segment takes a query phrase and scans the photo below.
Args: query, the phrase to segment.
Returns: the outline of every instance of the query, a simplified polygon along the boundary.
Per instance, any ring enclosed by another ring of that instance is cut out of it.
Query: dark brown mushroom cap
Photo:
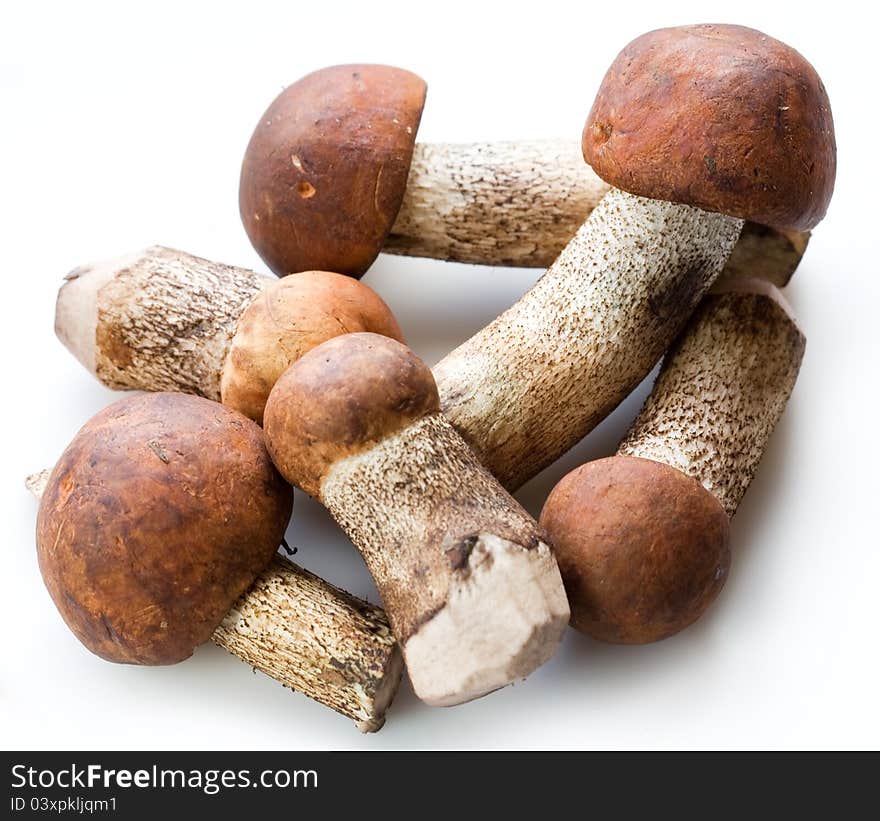
[[[110,661],[141,664],[171,664],[185,659],[210,636],[237,599],[272,560],[291,514],[292,491],[271,464],[260,428],[241,414],[203,398],[173,393],[158,393],[126,397],[97,414],[79,431],[52,472],[41,501],[37,523],[37,546],[40,569],[50,594],[66,623],[87,649]]]
[[[725,582],[729,566],[729,518],[714,496],[693,479],[666,464],[625,456],[616,456],[588,463],[567,474],[552,490],[539,519],[551,538],[570,603],[573,627],[596,638],[615,643],[642,644],[669,637],[695,621],[715,598]]]
[[[380,251],[401,206],[426,93],[426,82],[408,71],[383,65],[344,65],[317,70],[288,87],[273,102],[258,123],[246,151],[240,177],[240,214],[251,242],[266,264],[279,276],[307,270],[328,270],[359,277],[368,269]]]
[[[606,183],[640,196],[691,205],[785,229],[809,230],[823,218],[831,198],[836,174],[836,149],[833,122],[827,93],[814,68],[794,48],[752,29],[731,25],[696,25],[656,30],[637,38],[622,50],[606,74],[584,128],[582,144],[585,159]]]
[[[284,478],[319,499],[320,487],[327,470],[339,459],[356,454],[423,417],[439,411],[439,396],[431,370],[408,347],[390,338],[371,333],[355,333],[336,337],[312,349],[287,369],[272,389],[264,411],[264,428],[270,455]]]
[[[221,379],[221,399],[224,404],[237,410],[261,424],[266,401],[273,385],[290,364],[327,339],[347,333],[367,331],[402,340],[402,334],[395,318],[383,300],[365,284],[339,274],[321,271],[301,272],[272,282],[259,293],[240,317],[224,363]]]

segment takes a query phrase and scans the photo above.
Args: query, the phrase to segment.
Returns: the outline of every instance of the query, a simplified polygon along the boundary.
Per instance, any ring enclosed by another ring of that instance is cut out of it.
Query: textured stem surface
[[[377,731],[384,724],[386,712],[398,688],[403,668],[400,650],[382,610],[335,587],[278,555],[233,607],[211,637],[214,642],[261,672],[354,720],[363,732]],[[40,498],[52,471],[44,470],[26,479],[27,489]]]
[[[341,590],[278,555],[233,607],[211,637],[215,643],[286,686],[303,693],[356,721],[363,733],[378,730],[384,725],[386,711],[396,693],[403,670],[403,663],[384,611]]]
[[[359,548],[377,584],[395,632],[402,645],[415,693],[430,704],[447,705],[470,700],[528,675],[553,654],[570,615],[557,566],[538,525],[482,467],[442,414],[431,414],[364,451],[334,463],[320,486],[321,500]]]
[[[396,221],[383,249],[387,252],[473,263],[530,267],[548,267],[609,188],[583,160],[578,142],[566,140],[456,144],[416,144],[405,196]]]
[[[383,250],[390,253],[478,264],[544,268],[550,266],[610,187],[584,162],[579,141],[558,139],[458,144],[440,143],[416,144],[404,200]],[[809,233],[787,232],[748,223],[730,259],[724,275],[760,276],[780,286],[785,285],[798,264],[806,246]]]
[[[56,333],[80,361],[108,387],[124,390],[166,390],[194,393],[219,401],[221,371],[238,319],[259,291],[272,279],[247,270],[206,260],[177,250],[156,246],[139,253],[71,271],[59,292],[56,313]]]
[[[650,200],[612,189],[547,272],[520,301],[434,367],[444,413],[492,473],[508,488],[516,488],[562,455],[603,419],[653,367],[723,268],[742,226],[742,221],[690,207]]]
[[[619,453],[665,463],[700,481],[720,502],[729,516],[734,514],[753,477],[768,440],[783,411],[795,383],[805,347],[805,339],[779,292],[773,287],[757,280],[706,297],[667,356],[645,405],[619,449]]]

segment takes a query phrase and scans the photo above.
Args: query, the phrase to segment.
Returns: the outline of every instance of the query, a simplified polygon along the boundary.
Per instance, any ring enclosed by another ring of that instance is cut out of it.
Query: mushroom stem
[[[533,267],[548,267],[609,188],[584,162],[578,142],[566,140],[537,140],[512,142],[416,144],[403,203],[383,248],[386,252],[481,264]]]
[[[688,206],[647,199],[611,189],[538,283],[511,308],[443,359],[434,369],[444,413],[487,467],[505,487],[516,488],[557,459],[599,423],[650,371],[721,271],[740,232],[743,221]]]
[[[795,383],[805,348],[805,339],[781,293],[775,287],[759,280],[741,281],[731,287],[718,288],[705,298],[681,335],[665,357],[662,369],[644,407],[617,452],[665,463],[694,478],[717,498],[729,516],[734,514],[753,477],[768,440],[783,411]]]
[[[360,551],[377,584],[402,649],[415,693],[430,705],[447,706],[472,700],[530,674],[554,653],[570,614],[555,560],[538,525],[481,466],[446,419],[437,412],[403,429],[361,454],[343,459],[333,465],[321,484],[320,498]]]
[[[387,253],[440,259],[467,263],[521,267],[549,267],[610,188],[583,160],[579,141],[559,139],[542,140],[475,143],[417,143],[401,208],[383,249]],[[761,276],[782,287],[788,282],[806,248],[809,233],[785,231],[747,223],[725,270],[725,275]]]
[[[398,688],[403,668],[401,653],[382,610],[339,589],[288,561],[279,555],[236,603],[211,637],[214,642],[256,669],[353,720],[362,732],[375,732],[383,726],[386,712]],[[52,471],[44,470],[27,478],[26,486],[39,499]]]
[[[166,390],[194,393],[219,401],[221,373],[238,320],[255,296],[274,279],[245,269],[224,265],[168,248],[154,246],[140,252],[77,268],[67,276],[57,298],[55,327],[58,337],[87,369],[110,388],[121,390]]]
[[[211,637],[216,644],[287,687],[296,690],[354,720],[361,732],[375,732],[383,726],[386,712],[397,692],[403,669],[402,657],[383,610],[355,597],[292,563],[279,555],[236,603]]]

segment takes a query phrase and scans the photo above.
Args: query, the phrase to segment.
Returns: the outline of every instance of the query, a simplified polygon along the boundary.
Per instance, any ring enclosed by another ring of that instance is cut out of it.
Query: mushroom
[[[605,77],[583,132],[584,157],[612,187],[540,281],[519,302],[441,361],[434,369],[444,413],[503,486],[514,489],[559,457],[603,419],[653,367],[723,268],[746,218],[796,231],[812,228],[824,214],[833,189],[837,154],[826,91],[811,65],[792,48],[759,32],[737,26],[705,25],[656,30],[635,40],[620,53]]]
[[[285,478],[322,502],[358,548],[374,578],[403,654],[416,695],[429,704],[447,706],[474,699],[530,674],[554,653],[570,615],[556,562],[539,526],[481,465],[440,412],[436,385],[428,367],[403,344],[377,334],[355,333],[331,339],[302,356],[277,380],[265,409],[265,432],[270,455]]]
[[[272,271],[280,275],[311,269],[327,269],[360,277],[381,251],[480,264],[543,267],[550,265],[610,186],[583,163],[580,145],[567,139],[455,144],[415,142],[426,94],[426,83],[411,72],[384,65],[345,65],[325,68],[304,77],[281,92],[260,119],[245,153],[240,180],[240,213],[251,242]],[[760,275],[754,264],[771,253],[781,258],[775,267],[784,285],[801,256],[809,235],[749,225],[732,263]]]
[[[270,388],[291,361],[330,337],[354,331],[371,331],[402,340],[401,330],[387,305],[367,286],[342,275],[325,271],[310,271],[281,280],[213,262],[159,245],[141,252],[78,268],[69,274],[58,295],[55,328],[60,339],[92,373],[113,389],[169,390],[195,393],[224,403],[260,423]]]
[[[28,484],[41,499],[37,523],[37,549],[41,572],[53,601],[70,629],[89,650],[110,661],[137,664],[173,664],[189,657],[196,646],[210,639],[261,671],[356,720],[363,731],[380,729],[402,673],[402,660],[382,612],[288,563],[276,554],[291,512],[292,492],[271,464],[260,428],[241,414],[202,398],[171,393],[154,393],[123,398],[93,417],[78,433],[49,476],[36,477]]]
[[[730,560],[729,523],[748,487],[796,381],[805,346],[805,339],[779,290],[764,282],[743,280],[706,297],[666,357],[652,392],[615,456],[588,463],[565,475],[548,497],[539,520],[551,536],[568,593],[574,627],[603,641],[639,644],[667,638],[695,621],[718,595],[727,577]]]

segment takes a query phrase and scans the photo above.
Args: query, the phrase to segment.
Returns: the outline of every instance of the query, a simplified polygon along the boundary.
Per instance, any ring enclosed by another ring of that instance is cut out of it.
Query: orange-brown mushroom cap
[[[795,49],[756,30],[734,25],[698,25],[662,29],[640,36],[623,49],[606,74],[585,125],[582,142],[584,157],[598,175],[611,185],[637,195],[690,205],[784,229],[809,230],[822,219],[832,196],[836,172],[836,149],[833,121],[827,93],[814,68]]]
[[[719,502],[700,483],[668,465],[640,458],[617,456],[588,463],[567,474],[553,489],[541,513],[540,522],[551,538],[570,603],[573,627],[603,641],[642,644],[669,637],[695,621],[715,598],[725,582],[730,562],[728,517]]]
[[[390,338],[370,333],[356,333],[336,337],[314,348],[287,369],[271,391],[264,413],[264,428],[270,455],[284,478],[319,499],[321,482],[330,467],[339,459],[356,454],[423,417],[439,411],[439,398],[435,381],[428,366],[406,346]]]
[[[369,268],[381,249],[399,211],[407,183],[415,140],[426,96],[426,84],[420,77],[403,69],[379,65],[341,65],[315,71],[285,89],[262,116],[247,147],[241,171],[239,203],[242,220],[253,245],[267,265],[279,276],[309,270],[328,270],[359,277]]]
[[[224,363],[221,379],[221,400],[262,425],[264,406],[272,387],[287,367],[317,345],[333,337],[354,332],[372,332],[403,341],[399,325],[385,302],[368,286],[347,276],[323,271],[310,271],[283,278],[266,286],[247,307],[239,320]]]
[[[234,603],[272,559],[283,536],[292,508],[292,491],[271,464],[260,428],[246,417],[207,399],[172,392],[125,397],[97,414],[77,434],[53,470],[41,500],[37,523],[37,547],[40,568],[48,591],[68,626],[88,649],[109,661],[142,664],[169,664],[183,660],[209,638]]]

